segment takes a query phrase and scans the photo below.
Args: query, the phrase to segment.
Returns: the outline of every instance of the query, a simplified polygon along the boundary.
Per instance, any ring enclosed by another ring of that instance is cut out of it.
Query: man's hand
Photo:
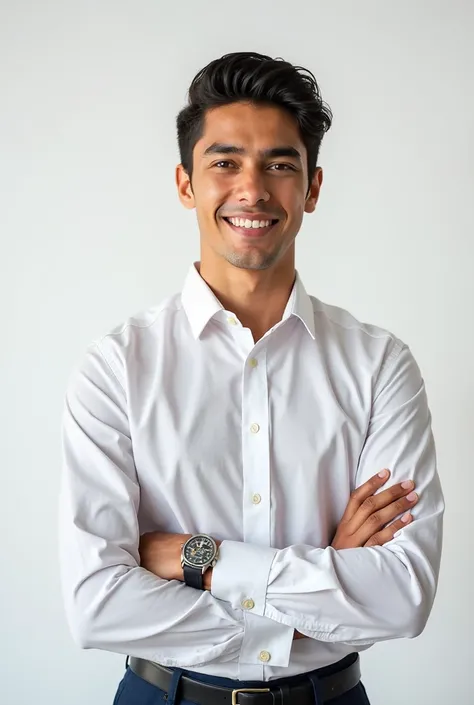
[[[160,532],[151,532],[141,536],[139,547],[140,558],[141,560],[140,565],[144,568],[158,576],[166,580],[178,580],[183,581],[183,571],[181,565],[181,548],[185,541],[193,535],[191,534],[179,534]]]
[[[382,492],[375,494],[385,483],[390,476],[389,470],[383,470],[353,492],[337,530],[331,546],[336,549],[367,547],[382,545],[390,541],[396,532],[414,520],[409,510],[418,502],[418,495],[413,492],[414,484],[411,480],[398,484]],[[306,638],[301,634],[295,630],[293,639]],[[393,521],[399,514],[404,514],[401,518]]]
[[[418,496],[413,490],[414,484],[411,480],[397,484],[382,492],[375,494],[385,483],[391,474],[388,470],[383,470],[355,490],[352,494],[331,545],[334,549],[380,546],[391,540],[396,532],[409,524],[413,519],[409,510],[418,502]],[[402,514],[404,515],[395,521],[393,519]]]

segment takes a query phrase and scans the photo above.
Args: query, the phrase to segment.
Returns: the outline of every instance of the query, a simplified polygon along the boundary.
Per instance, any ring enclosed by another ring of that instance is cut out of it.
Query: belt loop
[[[182,669],[176,668],[173,669],[173,673],[166,699],[168,705],[174,705],[178,705],[180,701],[180,698],[178,694],[178,690],[181,677],[183,673]]]
[[[307,674],[312,684],[314,695],[314,699],[315,705],[323,705],[323,700],[318,676],[314,674]]]

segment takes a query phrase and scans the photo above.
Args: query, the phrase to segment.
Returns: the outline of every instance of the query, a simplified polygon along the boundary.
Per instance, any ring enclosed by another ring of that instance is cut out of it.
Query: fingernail
[[[378,475],[380,478],[384,478],[388,476],[389,473],[387,469],[384,469],[378,473]]]
[[[413,485],[413,481],[409,480],[408,480],[406,481],[405,481],[401,484],[402,488],[407,489],[411,488]]]
[[[409,513],[407,513],[401,517],[401,521],[404,523],[406,523],[410,520],[411,516],[411,514]]]
[[[416,500],[418,496],[416,492],[411,492],[407,497],[408,501],[414,501]]]

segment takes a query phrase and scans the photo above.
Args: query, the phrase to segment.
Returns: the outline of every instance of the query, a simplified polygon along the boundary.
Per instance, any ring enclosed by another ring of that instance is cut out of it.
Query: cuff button
[[[243,600],[241,604],[244,610],[250,610],[254,608],[255,606],[255,604],[253,600],[249,598],[244,600]]]

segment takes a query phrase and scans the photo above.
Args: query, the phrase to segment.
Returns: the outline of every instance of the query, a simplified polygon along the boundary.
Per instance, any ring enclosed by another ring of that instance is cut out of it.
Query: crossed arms
[[[361,645],[388,639],[417,636],[424,627],[435,596],[441,551],[443,500],[437,473],[430,419],[423,382],[410,352],[406,348],[399,356],[396,367],[374,404],[369,432],[359,462],[356,490],[330,547],[293,545],[281,550],[222,539],[219,561],[204,592],[197,591],[181,583],[178,547],[184,538],[154,535],[141,537],[137,518],[140,490],[134,467],[132,446],[127,420],[125,394],[98,351],[91,352],[68,389],[64,425],[64,449],[65,465],[61,498],[61,560],[63,588],[69,623],[77,642],[84,648],[98,648],[147,658],[171,666],[191,667],[234,658],[253,660],[252,644],[247,637],[242,602],[251,594],[255,603],[252,614],[262,622],[274,666],[288,666],[293,637],[302,635],[316,640]],[[391,526],[390,521],[416,504],[414,519]],[[399,487],[407,479],[415,484],[419,500],[410,504],[406,497],[413,489]],[[371,479],[375,470],[386,467],[391,469],[390,478]],[[373,492],[386,483],[390,485],[388,495]],[[90,493],[94,493],[95,503],[91,506]],[[165,558],[159,551],[168,549]]]

